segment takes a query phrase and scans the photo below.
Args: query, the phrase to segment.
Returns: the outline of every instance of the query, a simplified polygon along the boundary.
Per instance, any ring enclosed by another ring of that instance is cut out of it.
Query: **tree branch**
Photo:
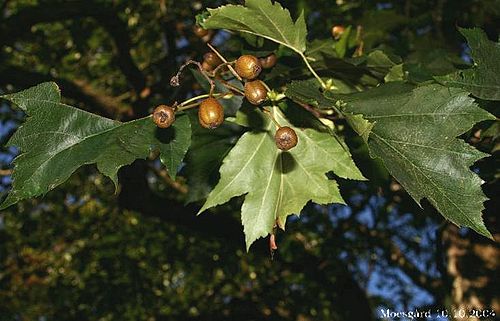
[[[146,178],[148,169],[146,160],[138,160],[131,164],[121,169],[119,175],[121,190],[118,197],[118,201],[121,208],[133,210],[145,215],[159,218],[165,221],[188,228],[199,234],[224,238],[244,246],[244,240],[241,223],[228,213],[214,216],[207,212],[199,216],[196,215],[200,208],[200,206],[193,204],[186,205],[182,203],[161,197],[153,193],[150,189]]]
[[[42,82],[53,81],[57,83],[60,87],[64,96],[83,103],[88,111],[94,112],[106,117],[113,118],[118,114],[123,113],[124,108],[119,108],[122,104],[120,100],[114,97],[109,96],[95,89],[89,84],[82,80],[77,80],[71,81],[66,79],[53,77],[45,74],[26,70],[16,66],[7,66],[5,67],[0,67],[0,85],[4,85],[11,84],[17,87],[30,87]]]
[[[373,229],[368,230],[366,227],[361,225],[357,227],[358,233],[367,237],[371,240],[375,241],[375,243],[385,249],[384,250],[386,260],[395,264],[418,286],[432,294],[437,296],[438,300],[443,297],[443,283],[441,279],[429,276],[423,272],[412,263],[395,242],[391,240],[390,236],[386,232]]]
[[[132,43],[126,25],[118,16],[114,9],[100,2],[92,1],[73,1],[69,2],[46,3],[40,6],[30,7],[24,9],[4,20],[0,25],[0,46],[10,45],[22,37],[31,32],[31,29],[35,24],[89,17],[93,18],[107,31],[114,41],[117,51],[116,61],[120,69],[136,92],[139,93],[145,88],[146,82],[145,77],[136,65],[130,54],[130,50]]]

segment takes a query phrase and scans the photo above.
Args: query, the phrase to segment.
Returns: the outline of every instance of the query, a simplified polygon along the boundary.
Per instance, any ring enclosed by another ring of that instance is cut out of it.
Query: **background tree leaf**
[[[423,198],[427,198],[445,218],[460,226],[466,226],[485,236],[492,238],[482,221],[481,212],[486,198],[481,189],[482,180],[468,168],[475,162],[488,155],[475,149],[456,137],[471,128],[477,122],[495,117],[479,108],[463,89],[447,88],[437,84],[415,87],[399,83],[391,83],[357,94],[336,96],[346,102],[345,110],[354,114],[362,114],[364,118],[374,124],[368,140],[368,144],[372,157],[382,159],[389,172],[401,183],[412,197],[418,202]]]
[[[220,171],[221,177],[218,183],[207,199],[200,212],[217,205],[225,203],[234,197],[246,194],[242,209],[242,214],[247,250],[254,241],[269,234],[277,222],[280,227],[284,228],[286,217],[291,214],[299,214],[305,204],[310,200],[320,204],[334,203],[344,203],[335,181],[327,178],[326,173],[332,171],[338,176],[351,179],[364,179],[352,160],[350,154],[331,135],[311,129],[303,129],[295,128],[299,141],[296,147],[287,152],[283,152],[277,149],[274,141],[275,125],[266,118],[261,111],[253,110],[261,119],[261,129],[255,129],[244,134],[223,161]],[[273,115],[282,126],[292,126],[277,107],[273,107]]]
[[[131,163],[138,158],[146,158],[152,150],[159,149],[162,162],[167,166],[171,175],[175,176],[176,171],[190,144],[190,123],[186,116],[180,116],[171,128],[160,131],[148,117],[124,123],[107,119],[61,103],[59,89],[55,83],[44,83],[15,94],[2,96],[23,110],[28,116],[24,124],[18,129],[10,140],[9,145],[19,147],[22,153],[15,159],[12,189],[0,208],[5,208],[21,200],[44,194],[67,180],[70,175],[82,165],[96,163],[98,170],[117,184],[117,172],[120,167]]]
[[[448,86],[463,88],[470,91],[476,97],[487,100],[500,100],[500,65],[499,61],[500,53],[500,43],[490,41],[484,31],[479,28],[470,29],[458,28],[467,40],[468,44],[472,50],[471,54],[474,61],[474,66],[469,69],[459,71],[450,75],[434,77],[439,81]]]
[[[283,8],[278,2],[273,2],[270,0],[246,0],[245,6],[237,5],[228,5],[220,7],[216,9],[208,9],[210,16],[203,23],[204,28],[222,29],[226,29],[249,33],[263,37],[288,47],[299,53],[303,53],[306,49],[306,40],[307,30],[303,13],[298,18],[296,22],[293,21],[288,10]]]

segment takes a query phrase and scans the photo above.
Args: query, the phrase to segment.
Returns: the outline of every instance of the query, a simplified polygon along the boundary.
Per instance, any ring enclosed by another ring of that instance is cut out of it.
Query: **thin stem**
[[[202,94],[188,99],[179,104],[179,107],[182,107],[194,101],[201,99],[210,97],[210,94]]]
[[[207,43],[207,46],[221,59],[224,63],[228,63],[228,61],[219,53],[215,47],[214,47],[209,43]],[[228,65],[228,68],[231,72],[238,80],[243,81],[243,79],[239,76],[231,65]]]
[[[321,84],[322,88],[326,88],[326,84],[324,82],[312,67],[309,62],[307,58],[303,53],[299,53],[302,58],[304,61],[309,70],[318,81]]]
[[[355,57],[362,56],[363,54],[364,47],[363,32],[363,28],[362,26],[358,26],[357,29],[356,37],[356,41],[358,44],[358,46],[355,51],[353,55]]]
[[[176,111],[181,111],[189,109],[197,106],[201,103],[198,100],[211,97],[222,98],[226,96],[233,95],[233,93],[229,92],[226,93],[204,94],[193,97],[184,101],[177,106]]]
[[[221,69],[225,67],[230,67],[236,61],[233,61],[229,62],[225,62],[217,66],[209,75],[212,77],[216,78]]]
[[[163,179],[163,181],[174,189],[182,194],[187,194],[188,190],[186,186],[172,179],[167,172],[167,171],[158,168],[150,164],[149,168],[158,176]]]
[[[318,118],[322,117],[321,113],[316,109],[309,105],[304,103],[296,103],[312,114],[317,118]]]
[[[335,106],[333,106],[334,111],[330,110],[323,110],[317,109],[309,105],[304,103],[296,102],[298,105],[302,107],[313,115],[317,118],[323,118],[333,120],[337,118],[342,116],[341,114]]]
[[[212,94],[215,87],[215,83],[214,82],[207,74],[203,69],[202,65],[198,62],[193,60],[188,60],[180,67],[176,75],[171,78],[170,82],[171,86],[172,86],[176,87],[180,85],[180,81],[179,79],[182,72],[184,68],[191,64],[193,64],[197,66],[200,72],[206,79],[210,85],[210,94]]]
[[[0,176],[6,176],[11,175],[13,171],[11,170],[13,169],[0,169]]]
[[[182,111],[196,107],[202,103],[199,101],[198,101],[190,104],[189,104],[181,106],[180,107],[176,109],[176,113],[178,111]]]
[[[276,120],[272,114],[268,109],[264,108],[263,107],[263,112],[269,117],[276,126],[278,128],[280,128],[281,127],[279,123]],[[272,106],[275,107],[277,106]]]
[[[271,89],[264,81],[260,80],[260,81],[266,89],[269,93],[271,90]]]
[[[230,90],[232,90],[243,96],[244,96],[244,92],[242,91],[238,88],[234,86],[228,82],[221,78],[218,78],[218,79],[222,84],[223,85]]]

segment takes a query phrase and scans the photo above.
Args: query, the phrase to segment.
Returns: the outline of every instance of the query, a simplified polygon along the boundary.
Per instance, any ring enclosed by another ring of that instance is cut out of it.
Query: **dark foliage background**
[[[472,307],[500,311],[498,268],[499,264],[499,244],[446,223],[429,205],[422,210],[377,164],[369,163],[366,152],[354,138],[349,140],[357,162],[371,182],[341,182],[342,192],[349,206],[307,206],[300,219],[291,219],[286,232],[277,234],[279,249],[271,260],[266,240],[259,241],[246,254],[239,216],[240,199],[196,218],[200,203],[183,204],[193,196],[183,175],[173,182],[156,161],[137,161],[120,172],[121,188],[115,196],[112,184],[91,166],[81,169],[65,185],[36,200],[25,201],[0,213],[0,320],[380,320],[382,307],[399,311]],[[106,1],[4,0],[0,2],[0,92],[13,92],[47,80],[57,81],[67,102],[106,117],[125,120],[147,115],[156,104],[180,100],[201,89],[189,74],[180,88],[169,87],[169,79],[189,56],[200,60],[207,46],[191,32],[195,16],[202,8],[220,5],[219,1],[121,0]],[[363,26],[366,53],[376,48],[402,57],[415,68],[439,74],[470,63],[469,50],[455,27],[482,27],[492,40],[498,39],[499,0],[423,0],[383,1],[327,0],[323,1],[282,1],[295,17],[300,10],[305,10],[311,39],[331,37],[329,28],[336,24]],[[494,154],[475,166],[486,183],[483,187],[492,200],[486,203],[485,220],[492,233],[498,237],[497,209],[498,205],[498,127],[490,124],[475,128],[463,138],[481,150]],[[4,145],[24,117],[5,104],[0,106],[0,192],[5,193],[10,185],[11,162],[17,151]],[[227,32],[216,33],[213,42],[231,55],[235,53]],[[483,107],[494,113],[496,105],[480,101]]]

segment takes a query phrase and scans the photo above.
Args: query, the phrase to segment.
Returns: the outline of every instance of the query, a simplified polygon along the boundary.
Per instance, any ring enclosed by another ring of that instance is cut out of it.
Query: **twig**
[[[154,166],[155,165],[150,165],[151,170],[166,183],[181,194],[185,194],[189,193],[187,187],[172,179],[168,174],[166,170],[163,170]]]
[[[221,59],[224,63],[228,63],[228,61],[219,53],[215,47],[214,47],[209,43],[207,43],[207,46]],[[243,81],[243,80],[237,73],[231,65],[228,65],[228,68],[231,72],[238,80]]]
[[[0,176],[8,176],[12,174],[13,170],[11,169],[0,169]]]
[[[236,92],[241,95],[244,96],[244,92],[242,91],[238,88],[234,86],[228,82],[221,78],[217,78],[225,87]]]
[[[262,109],[264,113],[268,116],[277,127],[278,128],[282,127],[281,126],[276,120],[272,114],[268,109],[264,108]]]
[[[193,64],[197,66],[200,72],[206,79],[209,82],[210,86],[210,94],[212,94],[214,90],[215,86],[214,82],[207,74],[203,69],[202,65],[198,62],[190,59],[190,60],[186,61],[179,69],[175,76],[172,77],[170,81],[170,85],[176,87],[180,85],[180,81],[179,79],[182,72],[184,68],[191,64]]]
[[[198,101],[199,102],[194,102],[194,101],[205,98],[212,97],[223,98],[230,95],[234,95],[233,94],[232,92],[228,92],[224,93],[206,94],[199,95],[191,98],[183,102],[176,107],[176,111],[181,111],[189,109],[197,106],[201,103]]]

